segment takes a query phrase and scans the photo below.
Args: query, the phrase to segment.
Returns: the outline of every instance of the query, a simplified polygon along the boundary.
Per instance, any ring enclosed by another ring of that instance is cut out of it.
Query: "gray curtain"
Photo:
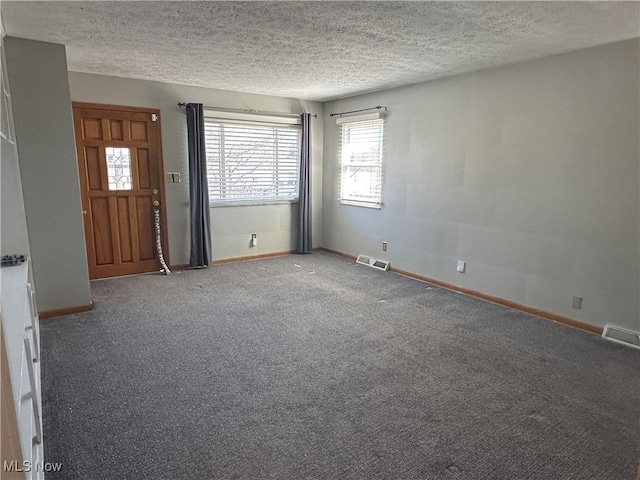
[[[300,166],[299,187],[299,223],[297,247],[297,253],[302,254],[311,253],[312,245],[311,208],[311,114],[307,113],[301,114],[302,126],[302,136]]]
[[[191,240],[190,267],[202,267],[209,266],[211,262],[211,232],[206,159],[203,105],[198,103],[187,103],[186,108],[187,129],[188,135],[189,172],[190,204],[190,226]]]

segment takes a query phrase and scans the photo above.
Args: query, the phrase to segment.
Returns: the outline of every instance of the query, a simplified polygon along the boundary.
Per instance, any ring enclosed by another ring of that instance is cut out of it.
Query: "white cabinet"
[[[42,423],[42,402],[40,377],[39,322],[33,289],[29,281],[29,269],[28,262],[19,265],[0,268],[0,283],[4,337],[10,376],[23,458],[23,464],[15,466],[17,470],[24,470],[25,479],[44,479],[43,464]]]

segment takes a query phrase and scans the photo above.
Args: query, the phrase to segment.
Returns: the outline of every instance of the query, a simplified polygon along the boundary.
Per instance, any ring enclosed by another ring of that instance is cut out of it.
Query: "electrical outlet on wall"
[[[464,261],[459,260],[457,263],[457,272],[462,273],[466,272],[465,271],[466,266],[466,262]]]
[[[387,250],[388,245],[386,241],[383,241],[382,244],[382,250],[386,252]]]
[[[253,233],[251,235],[251,244],[250,242],[251,247],[253,247],[257,246],[257,234]]]
[[[575,309],[581,309],[582,299],[582,297],[577,296],[573,296],[572,303],[572,308]]]

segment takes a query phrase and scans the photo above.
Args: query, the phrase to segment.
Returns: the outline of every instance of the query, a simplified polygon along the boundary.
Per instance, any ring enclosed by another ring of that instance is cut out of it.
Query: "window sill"
[[[211,208],[236,207],[247,206],[257,206],[278,205],[282,205],[298,203],[298,198],[291,200],[259,200],[261,199],[249,200],[227,201],[226,202],[216,201],[210,201],[209,206]]]
[[[365,202],[352,200],[339,199],[340,204],[345,205],[361,207],[376,209],[380,210],[382,208],[382,204],[380,203]]]

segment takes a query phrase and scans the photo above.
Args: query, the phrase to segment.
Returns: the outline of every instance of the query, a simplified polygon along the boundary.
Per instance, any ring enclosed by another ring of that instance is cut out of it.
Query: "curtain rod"
[[[357,113],[372,110],[378,110],[383,109],[387,112],[387,107],[378,105],[378,106],[362,109],[358,110],[348,111],[336,113],[332,113],[328,116],[332,117],[337,116],[341,116],[345,114]]]
[[[255,114],[262,115],[266,115],[288,117],[298,117],[302,114],[267,111],[258,110],[250,109],[245,109],[225,108],[204,106],[203,108],[206,110],[211,110],[235,113]],[[182,102],[178,102],[177,105],[178,107],[182,107],[186,106],[186,103]],[[312,117],[317,118],[317,114],[311,114]]]

